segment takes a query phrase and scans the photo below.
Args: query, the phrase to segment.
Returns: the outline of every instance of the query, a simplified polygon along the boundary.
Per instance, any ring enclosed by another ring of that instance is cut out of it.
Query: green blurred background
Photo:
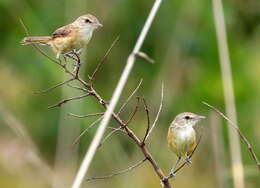
[[[69,23],[82,14],[90,13],[96,16],[105,27],[96,31],[84,54],[85,63],[81,71],[84,78],[94,70],[96,65],[115,38],[119,35],[120,39],[114,48],[106,63],[98,74],[94,85],[104,99],[109,100],[120,76],[128,55],[131,51],[152,5],[153,1],[121,0],[100,1],[64,0],[0,0],[0,26],[1,30],[0,65],[0,187],[10,188],[51,187],[63,187],[56,184],[51,172],[67,187],[71,184],[77,169],[97,127],[92,128],[82,139],[79,146],[71,146],[74,140],[80,132],[90,125],[96,118],[76,119],[67,115],[68,112],[83,114],[102,112],[103,108],[92,97],[66,104],[61,108],[50,110],[46,108],[65,97],[79,95],[78,91],[65,86],[45,94],[35,96],[34,91],[46,88],[63,81],[66,77],[60,68],[41,55],[30,46],[20,46],[20,40],[26,35],[18,19],[22,19],[28,28],[31,35],[50,35],[56,28]],[[138,57],[120,101],[121,105],[142,78],[144,82],[137,94],[145,97],[154,120],[160,102],[161,82],[165,85],[165,95],[163,109],[157,126],[150,138],[148,148],[166,173],[177,158],[168,150],[166,139],[167,129],[176,114],[185,111],[194,112],[208,116],[207,120],[200,123],[198,130],[204,136],[194,156],[192,165],[181,170],[171,182],[175,187],[208,187],[233,187],[226,123],[218,115],[211,113],[200,101],[207,101],[224,111],[223,91],[211,1],[203,0],[168,1],[164,0],[141,50],[156,60],[156,64],[150,64]],[[259,98],[260,90],[260,52],[260,4],[258,0],[231,0],[224,2],[224,6],[227,28],[239,125],[242,131],[249,139],[258,156],[260,156],[260,126],[260,102]],[[122,134],[116,133],[98,151],[94,159],[87,177],[109,174],[125,168],[142,159],[142,154],[132,141]],[[126,174],[102,181],[84,182],[83,187],[159,187],[159,180],[148,162]],[[259,172],[244,144],[241,145],[246,188],[259,188],[260,181]],[[130,126],[139,137],[144,134],[146,126],[145,112],[142,108]],[[133,100],[122,115],[122,119],[126,119],[134,107],[137,101]],[[43,47],[51,56],[55,56],[49,49]],[[32,138],[33,144],[27,140],[27,134]],[[213,135],[216,135],[217,140],[214,147]],[[110,126],[118,126],[112,120]],[[19,127],[25,127],[22,132]],[[214,124],[218,130],[214,131]]]

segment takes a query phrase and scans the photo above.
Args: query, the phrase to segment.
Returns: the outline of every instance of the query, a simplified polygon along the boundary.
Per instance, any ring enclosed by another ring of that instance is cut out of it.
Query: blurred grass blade
[[[219,53],[221,70],[222,74],[222,79],[224,90],[224,95],[226,112],[228,117],[236,124],[237,124],[236,108],[235,104],[235,100],[233,88],[233,84],[231,67],[228,47],[227,40],[227,35],[225,25],[225,21],[222,2],[221,0],[212,0],[213,2],[214,17]],[[244,188],[244,173],[242,161],[241,157],[241,153],[239,137],[238,133],[229,126],[228,130],[229,134],[229,141],[231,152],[233,178],[234,188]]]

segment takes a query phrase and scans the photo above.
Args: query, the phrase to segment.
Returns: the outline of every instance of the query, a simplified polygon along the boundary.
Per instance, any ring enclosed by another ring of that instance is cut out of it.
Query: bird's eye
[[[88,23],[92,23],[91,20],[87,19],[85,19],[85,22]]]
[[[187,116],[183,117],[187,120],[192,118],[190,116]]]

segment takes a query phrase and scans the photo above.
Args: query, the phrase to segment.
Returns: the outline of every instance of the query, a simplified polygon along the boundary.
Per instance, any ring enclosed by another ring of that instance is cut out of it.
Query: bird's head
[[[198,122],[203,119],[205,119],[205,116],[198,115],[190,112],[184,112],[182,113],[181,113],[177,115],[172,123],[173,125],[174,123],[174,126],[183,127],[190,126],[188,127],[193,127]]]
[[[75,24],[81,28],[86,29],[90,30],[88,29],[94,30],[98,28],[103,26],[98,20],[96,17],[90,14],[87,14],[83,15],[77,18],[74,22],[74,24]]]

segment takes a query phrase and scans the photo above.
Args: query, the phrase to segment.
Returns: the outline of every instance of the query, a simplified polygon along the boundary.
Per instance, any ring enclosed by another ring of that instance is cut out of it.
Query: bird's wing
[[[176,121],[174,119],[170,125],[170,127],[174,128],[175,127],[177,126]]]
[[[73,28],[72,29],[72,25],[67,25],[62,27],[61,27],[57,29],[57,30],[53,32],[52,36],[55,37],[64,37],[68,36],[71,32]]]

